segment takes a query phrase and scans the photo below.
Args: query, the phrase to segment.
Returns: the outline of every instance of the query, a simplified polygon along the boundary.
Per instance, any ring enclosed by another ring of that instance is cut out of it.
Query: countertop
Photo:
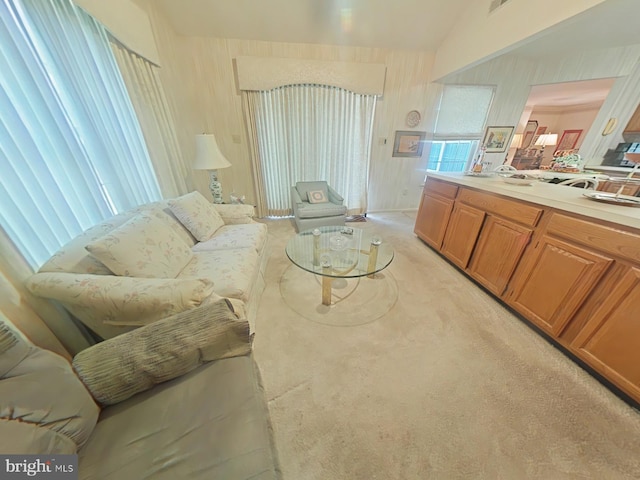
[[[613,205],[592,200],[583,196],[584,190],[579,188],[535,181],[531,186],[507,184],[497,175],[489,177],[477,177],[456,173],[427,172],[427,177],[438,179],[536,204],[578,214],[585,216],[634,228],[640,230],[640,207]]]

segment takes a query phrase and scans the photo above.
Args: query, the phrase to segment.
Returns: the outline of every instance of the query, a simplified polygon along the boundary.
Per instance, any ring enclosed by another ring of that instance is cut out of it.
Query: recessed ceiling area
[[[186,36],[197,36],[277,42],[434,51],[452,28],[461,12],[475,0],[273,0],[266,1],[240,0],[154,0],[164,13],[175,31]]]
[[[526,105],[529,107],[556,107],[585,106],[602,104],[612,88],[615,78],[596,79],[594,80],[570,82],[532,86]]]

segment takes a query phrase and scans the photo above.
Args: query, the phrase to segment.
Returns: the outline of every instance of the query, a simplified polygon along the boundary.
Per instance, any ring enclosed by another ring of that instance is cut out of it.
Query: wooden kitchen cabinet
[[[640,229],[608,218],[586,216],[539,203],[535,194],[525,200],[527,190],[518,191],[516,198],[505,191],[494,194],[492,182],[465,178],[448,181],[436,179],[426,185],[414,231],[420,237],[480,284],[557,342],[562,349],[573,354],[636,401],[640,402],[640,269]],[[545,185],[542,190],[553,192]],[[629,223],[636,225],[635,216]]]
[[[603,375],[636,399],[640,399],[640,281],[640,268],[632,267],[619,282],[572,343],[572,347],[579,356]]]
[[[461,268],[465,270],[473,251],[485,217],[485,212],[462,203],[456,202],[448,224],[442,248],[442,253],[450,260]]]
[[[433,247],[439,250],[442,245],[450,215],[453,209],[454,201],[457,191],[457,187],[435,180],[427,179],[423,193],[414,229],[414,232],[423,240]]]
[[[469,274],[498,297],[502,295],[532,235],[532,230],[501,218],[491,215],[487,215],[469,266]]]
[[[614,260],[609,257],[575,245],[544,235],[527,255],[531,257],[515,275],[513,284],[506,301],[527,318],[555,337],[559,335]]]

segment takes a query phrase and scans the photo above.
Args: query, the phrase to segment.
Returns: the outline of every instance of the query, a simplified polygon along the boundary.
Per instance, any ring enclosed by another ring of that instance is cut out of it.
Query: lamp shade
[[[214,134],[200,134],[196,136],[196,154],[192,168],[198,170],[215,170],[230,167],[231,165],[221,152],[218,146]]]
[[[510,148],[520,148],[521,143],[523,138],[523,134],[516,133],[515,135],[514,133],[510,146]]]
[[[537,146],[557,145],[558,139],[558,134],[543,134],[538,137],[538,138],[535,143],[536,147]]]

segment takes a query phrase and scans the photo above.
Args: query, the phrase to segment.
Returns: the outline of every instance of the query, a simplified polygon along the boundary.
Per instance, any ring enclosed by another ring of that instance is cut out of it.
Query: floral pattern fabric
[[[194,277],[199,278],[206,278],[213,282],[215,293],[221,296],[239,299],[247,302],[259,268],[259,260],[256,251],[247,247],[227,250],[194,252],[194,256],[191,262],[183,269],[178,278]]]
[[[171,210],[182,223],[192,234],[199,241],[205,241],[212,237],[217,230],[224,225],[224,221],[214,206],[208,201],[198,192],[195,191],[172,200],[167,201]]]
[[[168,225],[155,215],[148,213],[143,213],[136,216],[119,227],[113,230],[103,237],[88,244],[85,248],[109,268],[116,275],[151,278],[175,278],[191,259],[193,255],[188,245],[184,243]]]
[[[259,223],[251,223],[251,224],[224,226],[217,231],[212,238],[204,242],[198,243],[192,248],[193,252],[231,249],[240,248],[250,248],[256,251],[256,253],[261,254],[267,239],[267,229],[266,225]]]
[[[141,278],[64,273],[38,273],[27,280],[27,286],[32,293],[38,296],[55,299],[63,304],[84,323],[105,338],[112,335],[103,335],[102,324],[124,326],[141,326],[166,317],[198,306],[213,295],[217,301],[220,297],[213,294],[214,284],[206,278],[165,279]]]
[[[226,225],[234,225],[239,224],[254,223],[253,218],[255,214],[255,209],[252,205],[238,204],[212,204],[221,217]]]

